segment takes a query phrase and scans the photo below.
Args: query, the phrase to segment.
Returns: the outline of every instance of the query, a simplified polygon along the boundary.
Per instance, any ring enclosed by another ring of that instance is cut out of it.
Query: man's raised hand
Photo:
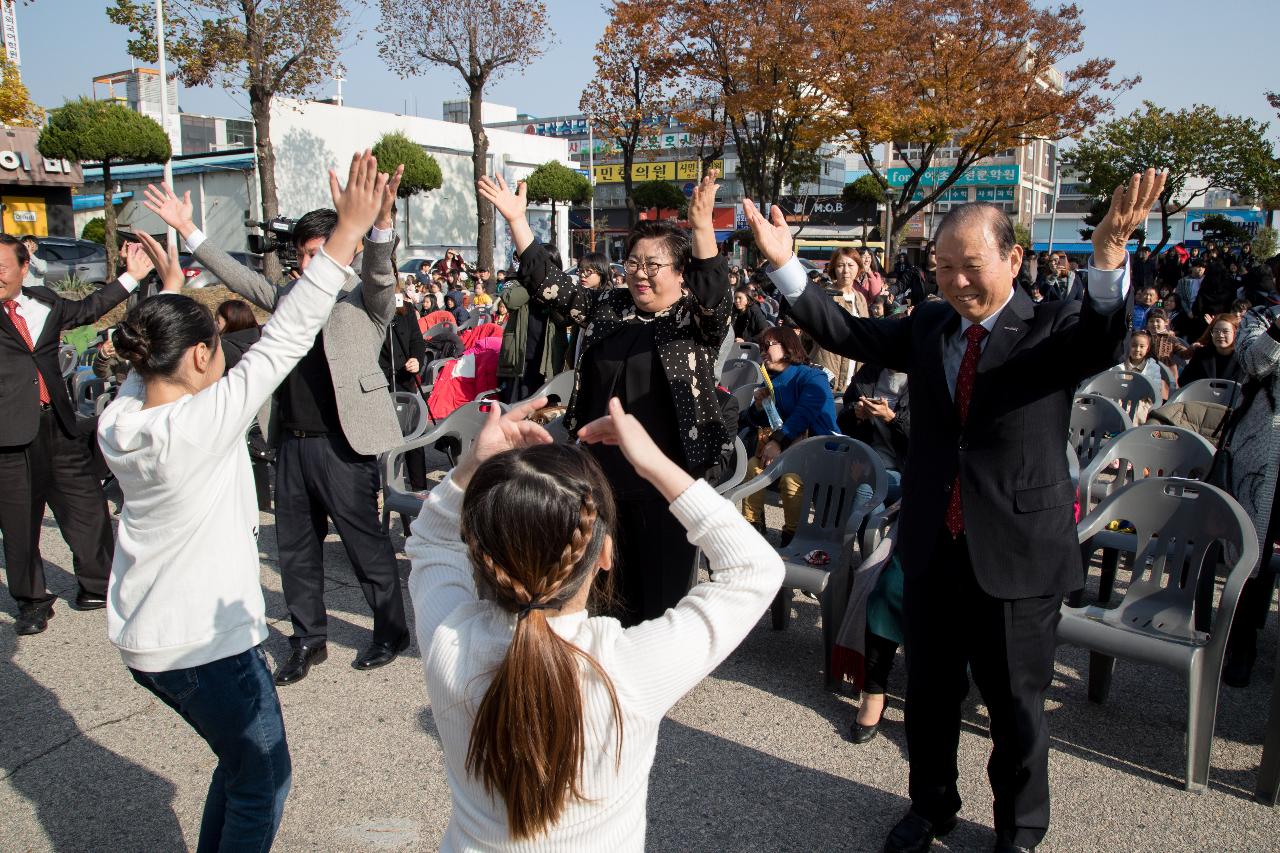
[[[1127,257],[1127,244],[1130,236],[1134,230],[1145,223],[1149,212],[1163,191],[1167,177],[1167,171],[1149,168],[1143,173],[1133,175],[1128,182],[1120,185],[1115,189],[1108,209],[1103,219],[1095,229],[1092,238],[1094,257],[1092,265],[1099,269],[1118,269],[1125,264]]]
[[[125,261],[126,273],[136,281],[140,282],[154,269],[154,264],[141,244],[133,242],[128,242],[123,246]]]
[[[340,185],[335,170],[330,170],[329,177],[330,189],[339,223],[326,243],[325,252],[341,264],[350,264],[360,241],[373,225],[380,211],[389,176],[377,171],[377,160],[368,149],[353,155],[345,187]]]
[[[178,255],[176,244],[171,240],[167,241],[167,249],[163,247],[147,233],[139,231],[136,235],[141,245],[157,271],[161,279],[163,292],[181,292],[185,279]]]
[[[144,191],[143,205],[162,220],[166,225],[175,229],[184,237],[189,237],[195,228],[192,218],[193,207],[188,190],[180,199],[166,182],[158,186],[149,183]]]
[[[375,227],[384,230],[388,230],[394,227],[393,212],[405,166],[401,163],[390,176],[383,192],[382,201]]]
[[[751,229],[758,249],[770,264],[776,269],[787,263],[793,255],[793,239],[791,231],[780,208],[773,205],[768,220],[750,199],[743,198],[743,209],[748,225]]]
[[[477,182],[477,189],[480,195],[492,204],[509,224],[527,215],[527,184],[523,181],[518,182],[515,192],[510,189],[503,176],[499,173],[492,178],[483,175]]]

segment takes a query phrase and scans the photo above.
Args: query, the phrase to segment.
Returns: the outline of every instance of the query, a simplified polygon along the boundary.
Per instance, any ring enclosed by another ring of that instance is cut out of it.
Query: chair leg
[[[1202,656],[1193,662],[1188,675],[1188,700],[1186,773],[1185,786],[1187,791],[1202,792],[1207,788],[1213,735],[1215,724],[1221,666],[1221,660],[1207,663]]]
[[[1088,699],[1100,705],[1106,701],[1111,684],[1115,658],[1098,652],[1091,651],[1089,660],[1088,683]]]
[[[1103,604],[1108,603],[1112,594],[1116,575],[1120,559],[1120,552],[1116,549],[1107,548],[1103,550],[1100,581],[1099,586],[1098,603]]]
[[[822,634],[824,671],[824,688],[829,692],[841,693],[843,679],[833,677],[832,659],[835,646],[835,639],[843,621],[843,604],[847,599],[847,590],[843,590],[844,583],[838,583],[839,578],[833,578],[819,598]]]
[[[771,612],[772,626],[774,630],[785,630],[789,624],[791,613],[791,600],[793,596],[793,590],[783,587],[776,595],[771,606]]]

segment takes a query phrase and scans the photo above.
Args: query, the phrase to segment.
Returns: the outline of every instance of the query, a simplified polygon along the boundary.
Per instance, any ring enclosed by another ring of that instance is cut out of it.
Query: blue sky
[[[1083,57],[1104,56],[1115,59],[1117,76],[1142,75],[1144,81],[1118,101],[1118,112],[1127,113],[1147,98],[1171,109],[1203,102],[1227,112],[1272,122],[1271,137],[1280,141],[1280,126],[1262,94],[1267,89],[1280,90],[1280,75],[1275,58],[1275,38],[1280,29],[1280,3],[1275,0],[1160,0],[1080,0],[1086,22]],[[37,102],[48,107],[92,91],[92,76],[131,67],[125,50],[126,32],[106,21],[103,0],[42,0],[18,7],[23,77]],[[608,20],[599,3],[592,0],[547,0],[555,44],[521,73],[510,72],[491,89],[486,98],[539,117],[576,112],[580,91],[593,73],[592,50]],[[358,9],[343,59],[347,67],[344,100],[354,106],[440,118],[442,101],[464,95],[455,71],[425,68],[424,75],[403,80],[387,69],[377,53],[377,3],[371,2]],[[248,115],[247,97],[217,89],[181,89],[180,104],[185,111],[234,116]],[[71,7],[81,14],[73,23],[67,20]],[[334,86],[325,86],[320,94],[331,95]]]

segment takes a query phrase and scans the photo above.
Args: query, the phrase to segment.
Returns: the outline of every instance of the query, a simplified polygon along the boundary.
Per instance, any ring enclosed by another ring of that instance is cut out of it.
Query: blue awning
[[[73,211],[91,210],[103,208],[105,201],[105,194],[90,194],[88,195],[76,195],[72,197],[72,207]],[[113,203],[118,206],[135,194],[131,191],[121,191],[113,194]]]
[[[254,165],[254,154],[244,153],[203,155],[195,157],[171,160],[174,175],[191,174],[232,170],[243,171],[252,170]],[[118,180],[149,178],[163,176],[163,164],[140,163],[136,164],[112,166],[111,172],[112,178]],[[83,170],[85,183],[102,181],[102,170],[100,166],[86,166]]]
[[[1084,254],[1091,253],[1093,249],[1091,242],[1067,242],[1054,240],[1053,245],[1053,251],[1065,251],[1070,254]],[[1032,250],[1038,252],[1048,251],[1049,245],[1046,241],[1037,241],[1032,243]]]

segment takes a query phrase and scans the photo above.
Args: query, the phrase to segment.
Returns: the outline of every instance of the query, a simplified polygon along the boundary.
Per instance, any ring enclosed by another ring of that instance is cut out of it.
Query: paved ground
[[[817,605],[797,596],[791,629],[775,634],[764,619],[727,662],[676,706],[662,730],[649,794],[649,850],[767,851],[878,850],[884,835],[906,807],[906,764],[902,717],[902,667],[897,668],[883,737],[855,747],[842,737],[855,710],[854,701],[821,690]],[[193,846],[213,761],[207,747],[178,717],[133,682],[105,637],[104,611],[77,613],[60,603],[46,634],[16,639],[10,628],[15,610],[6,593],[0,619],[0,851],[171,851]],[[1280,814],[1251,800],[1276,649],[1274,618],[1265,634],[1253,687],[1223,692],[1209,792],[1197,796],[1182,791],[1184,685],[1164,672],[1120,665],[1108,705],[1086,702],[1082,652],[1062,648],[1049,702],[1054,823],[1044,850],[1259,850],[1280,848]],[[432,850],[437,846],[451,811],[438,740],[415,648],[388,667],[364,675],[348,665],[369,636],[371,621],[336,535],[326,545],[331,657],[300,684],[280,690],[295,769],[277,851]],[[966,709],[961,744],[962,821],[944,846],[955,851],[989,848],[991,796],[985,782],[986,716],[974,693]],[[287,653],[288,626],[276,560],[274,518],[262,515],[262,578],[273,628],[267,651],[277,660]],[[65,599],[75,594],[67,548],[50,521],[43,542],[52,589]]]

